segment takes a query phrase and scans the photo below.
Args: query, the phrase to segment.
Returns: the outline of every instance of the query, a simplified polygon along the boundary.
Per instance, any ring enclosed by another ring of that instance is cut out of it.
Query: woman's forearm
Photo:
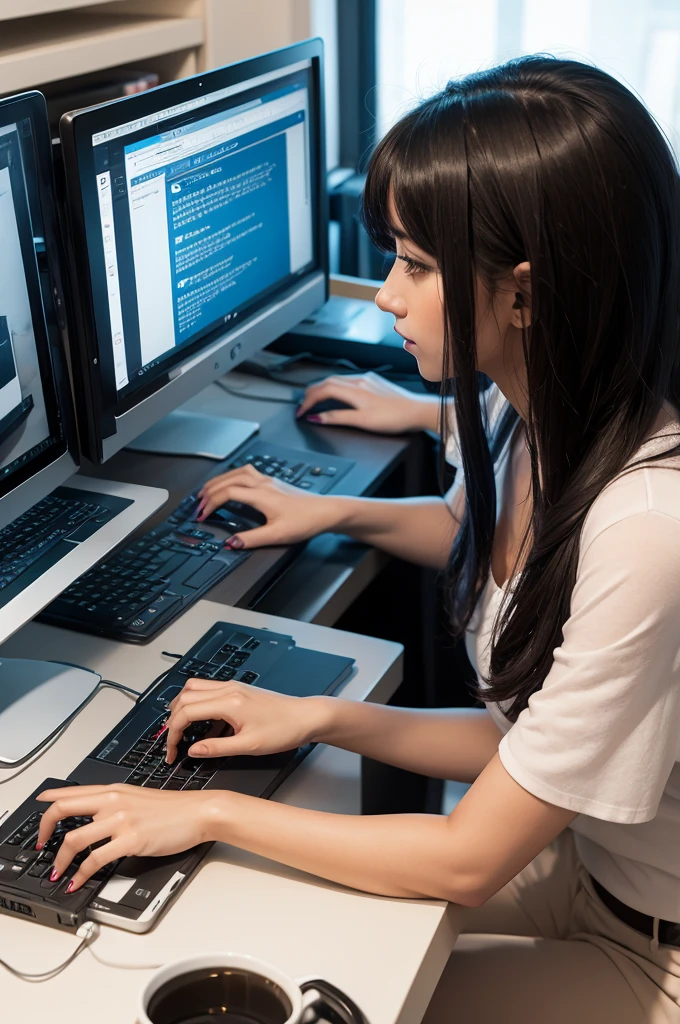
[[[309,740],[327,743],[398,767],[432,777],[473,783],[497,752],[501,734],[486,709],[411,710],[330,697],[312,698],[318,710],[316,730]]]
[[[433,897],[476,907],[510,880],[573,820],[574,812],[547,803],[522,788],[511,778],[496,755],[448,817],[429,815],[348,816],[291,807],[230,792],[214,792],[200,808],[199,839],[218,840],[358,889],[395,897]]]
[[[460,871],[457,878],[452,870],[448,818],[434,815],[404,815],[350,816],[297,808],[234,793],[216,793],[206,809],[202,838],[209,841],[217,840],[357,889],[393,897],[432,897],[464,903],[475,902],[476,880]]]
[[[388,500],[334,496],[328,500],[332,502],[333,524],[330,529],[342,533],[394,555],[417,564],[440,569],[445,567],[459,524],[444,499],[432,497]]]

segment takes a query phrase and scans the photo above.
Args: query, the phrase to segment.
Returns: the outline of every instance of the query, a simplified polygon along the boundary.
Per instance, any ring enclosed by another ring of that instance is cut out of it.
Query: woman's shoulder
[[[584,523],[581,540],[582,555],[599,535],[620,523],[628,522],[628,534],[633,538],[637,534],[644,539],[647,550],[654,546],[654,533],[650,526],[659,515],[680,525],[680,453],[652,461],[649,457],[660,455],[680,445],[680,423],[675,417],[643,444],[624,470],[606,486],[593,503]]]

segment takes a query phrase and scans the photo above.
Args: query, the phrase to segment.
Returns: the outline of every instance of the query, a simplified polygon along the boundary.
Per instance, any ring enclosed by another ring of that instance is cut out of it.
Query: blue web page
[[[278,121],[138,177],[129,184],[133,185],[164,173],[176,343],[180,345],[290,274],[288,190],[285,129],[304,120],[304,112],[300,111]]]

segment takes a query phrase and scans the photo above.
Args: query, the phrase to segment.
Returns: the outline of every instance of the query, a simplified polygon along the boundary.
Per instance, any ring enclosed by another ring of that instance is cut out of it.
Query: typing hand
[[[194,744],[187,752],[190,757],[212,757],[242,755],[263,755],[296,749],[317,737],[327,716],[329,705],[327,699],[315,697],[293,697],[234,681],[220,683],[208,680],[190,679],[181,692],[170,704],[170,717],[167,723],[167,761],[173,763],[177,754],[177,746],[185,730],[192,723],[197,721],[220,720],[233,727],[233,735],[202,740]]]
[[[313,421],[328,425],[343,425],[380,433],[400,433],[421,429],[437,429],[438,415],[438,400],[432,397],[416,395],[386,380],[375,372],[362,375],[332,376],[309,387],[296,414],[297,418],[303,418],[314,405],[328,399],[336,399],[353,407],[319,413]]]
[[[232,500],[254,507],[266,517],[266,524],[233,536],[229,542],[231,547],[239,549],[268,545],[296,543],[333,528],[338,519],[335,498],[302,491],[291,485],[263,474],[250,465],[244,466],[214,477],[206,483],[199,493],[199,504],[196,514],[197,521],[202,522],[218,507]]]
[[[208,810],[213,793],[207,792],[161,792],[124,784],[104,786],[78,786],[48,790],[38,795],[37,800],[50,803],[41,820],[37,843],[39,847],[46,843],[54,831],[57,822],[71,816],[90,816],[92,823],[72,830],[65,836],[54,861],[52,880],[62,877],[76,855],[88,847],[101,842],[81,863],[67,887],[68,892],[74,892],[106,864],[125,856],[164,856],[180,852],[208,839]]]

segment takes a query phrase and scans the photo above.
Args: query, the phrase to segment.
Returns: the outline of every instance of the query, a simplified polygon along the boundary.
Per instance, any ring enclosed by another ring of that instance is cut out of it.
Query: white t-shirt
[[[587,870],[625,904],[647,914],[680,922],[680,527],[680,457],[671,462],[639,468],[619,476],[595,499],[582,530],[579,561],[569,616],[550,673],[513,725],[498,705],[489,705],[490,714],[504,735],[498,753],[507,772],[525,790],[546,801],[579,813],[572,823],[578,852]],[[491,574],[466,635],[467,652],[482,681],[488,675],[490,634],[503,597]],[[670,437],[680,426],[675,422],[641,448],[639,456],[669,449],[680,439]],[[501,495],[510,444],[497,464],[497,493]]]

